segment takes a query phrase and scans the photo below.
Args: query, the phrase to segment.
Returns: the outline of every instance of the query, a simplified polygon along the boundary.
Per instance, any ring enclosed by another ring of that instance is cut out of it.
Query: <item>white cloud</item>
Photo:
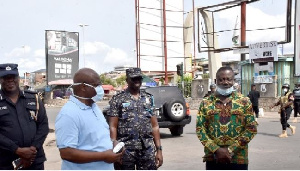
[[[21,46],[23,47],[19,47],[15,48],[8,53],[6,53],[5,52],[4,57],[11,59],[9,58],[13,58],[25,55],[26,54],[30,53],[31,49],[29,46]]]
[[[39,49],[34,51],[34,56],[37,57],[45,57],[45,49]]]
[[[85,54],[84,58],[86,58],[80,60],[81,63],[80,68],[83,67],[83,61],[85,61],[85,67],[88,67],[93,69],[97,71],[99,74],[104,72],[108,72],[113,70],[115,66],[124,65],[132,65],[135,61],[134,57],[129,57],[125,51],[119,48],[117,48],[111,47],[106,44],[102,42],[86,42],[84,48],[85,46]],[[80,56],[83,56],[83,49],[81,49]]]
[[[111,48],[109,46],[102,42],[85,42],[84,46],[85,54],[88,55],[94,55],[98,53],[102,53],[107,51]]]

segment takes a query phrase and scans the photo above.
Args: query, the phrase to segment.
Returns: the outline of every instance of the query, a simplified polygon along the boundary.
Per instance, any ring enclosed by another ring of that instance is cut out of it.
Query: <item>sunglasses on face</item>
[[[131,78],[131,81],[135,82],[136,81],[140,81],[144,78],[140,77],[135,77]]]

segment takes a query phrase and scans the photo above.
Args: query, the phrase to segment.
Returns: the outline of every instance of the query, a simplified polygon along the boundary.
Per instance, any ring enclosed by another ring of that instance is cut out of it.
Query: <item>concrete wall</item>
[[[200,80],[192,80],[191,91],[191,97],[194,98],[203,98],[206,93],[208,93],[208,89],[209,89],[208,85],[209,80],[207,79],[202,79]]]

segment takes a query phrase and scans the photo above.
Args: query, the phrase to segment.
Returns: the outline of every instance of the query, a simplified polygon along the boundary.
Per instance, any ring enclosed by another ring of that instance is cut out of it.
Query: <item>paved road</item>
[[[278,138],[278,135],[281,131],[281,127],[278,114],[274,113],[266,113],[264,118],[259,118],[259,122],[258,133],[254,139],[249,143],[249,156],[250,160],[249,169],[254,170],[295,170],[300,168],[300,150],[299,146],[300,142],[300,123],[292,124],[297,126],[298,129],[295,135],[282,139]],[[161,129],[161,139],[163,147],[164,163],[160,169],[165,170],[204,170],[205,166],[202,161],[203,151],[203,147],[197,138],[195,131],[195,125],[196,111],[192,110],[192,122],[185,127],[183,136],[177,137],[172,137],[168,129]],[[61,162],[58,151],[55,145],[54,133],[50,133],[45,144],[46,153],[48,160],[45,164],[45,169],[49,170],[54,169],[60,169]],[[57,112],[60,108],[47,108],[49,117],[50,127],[54,121],[50,118],[55,118]],[[289,136],[290,134],[290,130],[288,130]]]

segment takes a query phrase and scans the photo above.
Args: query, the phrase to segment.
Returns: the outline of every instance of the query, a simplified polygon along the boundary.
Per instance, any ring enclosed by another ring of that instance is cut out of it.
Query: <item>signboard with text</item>
[[[262,42],[251,44],[249,44],[249,57],[251,60],[252,58],[254,62],[263,62],[274,61],[278,61],[277,48],[277,43],[276,41],[273,41],[269,42]]]
[[[254,82],[255,84],[262,83],[273,83],[273,76],[271,75],[263,75],[259,76],[254,76]]]
[[[72,79],[75,73],[79,68],[79,50],[78,45],[79,37],[79,33],[77,32],[58,31],[52,30],[46,30],[46,58],[47,80],[47,84],[52,81],[61,80]]]

